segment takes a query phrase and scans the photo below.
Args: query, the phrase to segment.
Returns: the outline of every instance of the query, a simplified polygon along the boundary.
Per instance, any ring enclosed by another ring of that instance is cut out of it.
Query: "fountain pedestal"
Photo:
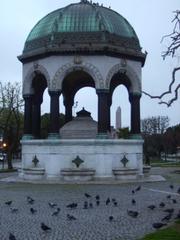
[[[22,172],[18,175],[22,178],[28,180],[42,180],[44,178],[45,174],[45,170],[46,169],[37,167],[34,167],[30,168],[21,168],[20,172],[21,171]]]
[[[94,174],[95,176],[95,171],[94,169],[86,168],[75,169],[73,168],[66,168],[61,170],[61,175],[64,181],[88,181],[93,180]]]
[[[117,169],[112,169],[113,175],[114,175],[116,180],[126,180],[133,179],[137,179],[138,173],[138,169],[136,168],[115,168]]]

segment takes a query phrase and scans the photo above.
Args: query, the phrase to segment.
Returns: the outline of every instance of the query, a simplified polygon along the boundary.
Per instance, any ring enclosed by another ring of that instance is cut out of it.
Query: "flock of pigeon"
[[[175,210],[173,207],[169,208],[166,208],[166,203],[164,202],[160,202],[159,205],[155,204],[157,205],[152,204],[146,207],[151,211],[155,211],[156,208],[161,208],[163,212],[167,213],[165,217],[162,218],[160,222],[156,222],[152,224],[153,228],[158,229],[168,224],[169,221],[173,219],[180,219],[180,208],[175,214]],[[84,193],[84,196],[85,200],[83,205],[83,209],[91,209],[97,207],[101,204],[105,204],[107,206],[111,204],[112,206],[117,207],[118,205],[118,201],[114,198],[112,198],[108,197],[105,201],[103,200],[102,202],[100,195],[93,196],[88,193]],[[35,199],[28,195],[26,201],[29,206],[29,210],[31,214],[37,214],[39,210],[34,207]],[[53,202],[48,202],[49,208],[53,209],[52,210],[52,216],[58,216],[61,211],[60,207],[58,207],[58,204]],[[136,206],[136,204],[135,195],[141,190],[141,186],[139,186],[132,190],[131,195],[132,193],[132,198],[131,202],[132,206]],[[41,230],[45,233],[50,232],[52,231],[51,227],[47,225],[43,222],[41,222],[40,226]],[[12,213],[18,213],[18,208],[11,207],[13,202],[12,200],[4,202],[6,206],[7,205]],[[139,212],[134,210],[127,210],[127,215],[131,217],[132,218],[138,218],[139,214]],[[174,204],[178,204],[178,200],[174,198],[170,193],[166,197],[169,202],[173,205]],[[74,210],[79,207],[79,203],[73,202],[65,206],[68,209]],[[78,220],[76,216],[73,215],[68,213],[67,216],[67,221],[74,221]],[[14,234],[10,233],[9,234],[9,240],[16,240],[16,238]],[[111,222],[115,221],[114,216],[110,215],[107,220]],[[169,186],[171,190],[174,190],[174,186],[172,184]],[[180,196],[180,186],[177,192]]]

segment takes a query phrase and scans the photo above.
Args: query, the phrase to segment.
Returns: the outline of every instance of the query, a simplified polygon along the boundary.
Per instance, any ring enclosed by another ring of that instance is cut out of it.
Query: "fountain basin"
[[[138,169],[136,168],[114,168],[116,169],[112,169],[113,174],[116,180],[124,180],[133,179],[137,179],[138,173]]]
[[[65,168],[61,170],[61,175],[63,179],[63,180],[68,181],[88,181],[93,180],[93,178],[95,174],[95,170],[90,168],[82,168],[78,169],[70,168]]]
[[[44,168],[40,168],[36,167],[38,168],[21,168],[20,172],[22,173],[19,176],[24,179],[31,180],[40,180],[44,178],[45,174],[45,170]]]

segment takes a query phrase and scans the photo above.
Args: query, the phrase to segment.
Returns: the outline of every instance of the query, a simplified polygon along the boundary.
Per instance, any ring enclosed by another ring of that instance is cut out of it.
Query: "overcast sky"
[[[157,96],[167,89],[171,78],[171,71],[178,63],[180,66],[180,57],[173,60],[170,58],[164,61],[161,56],[161,52],[165,49],[167,43],[161,43],[162,36],[171,32],[173,27],[172,20],[174,10],[180,9],[180,4],[179,0],[153,0],[149,1],[145,0],[104,0],[99,2],[115,10],[126,18],[134,28],[139,38],[142,49],[147,51],[148,54],[142,75],[142,82],[143,90]],[[1,37],[0,52],[1,59],[0,70],[0,81],[22,81],[22,67],[20,63],[16,57],[21,54],[23,49],[24,43],[30,31],[37,22],[48,13],[52,11],[78,1],[72,0],[31,0],[27,1],[23,0],[1,0],[0,32]],[[160,115],[164,116],[168,115],[171,121],[170,124],[173,125],[180,123],[180,100],[176,101],[169,109],[164,105],[159,105],[157,100],[150,99],[146,96],[142,96],[141,101],[141,118]],[[130,109],[127,92],[124,87],[118,87],[115,91],[113,98],[113,103],[111,112],[112,124],[114,124],[115,109],[120,105],[122,110],[122,120],[123,126],[128,126],[130,121],[129,113]],[[78,111],[84,106],[91,112],[93,117],[97,118],[97,107],[96,109],[97,99],[94,90],[81,89],[74,100],[78,102],[78,107],[74,111]],[[43,103],[43,113],[49,111],[48,100]],[[179,84],[180,73],[177,73],[177,80]],[[165,100],[171,99],[169,95]],[[89,101],[93,96],[93,100]],[[63,108],[61,103],[61,110]]]

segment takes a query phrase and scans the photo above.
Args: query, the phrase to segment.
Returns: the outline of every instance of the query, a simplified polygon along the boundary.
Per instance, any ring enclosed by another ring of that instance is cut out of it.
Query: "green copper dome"
[[[59,9],[49,14],[39,21],[30,33],[27,39],[27,42],[36,39],[47,36],[54,33],[77,32],[99,32],[104,31],[121,36],[132,38],[137,38],[136,34],[131,25],[127,21],[126,19],[116,12],[108,8],[93,4],[81,2],[82,3],[72,4],[67,6],[67,7]]]
[[[47,15],[38,22],[31,31],[26,40],[22,56],[18,57],[21,60],[41,55],[60,54],[89,54],[93,53],[104,54],[123,54],[143,58],[144,60],[144,55],[142,54],[138,38],[133,28],[124,17],[109,8],[104,7],[86,0],[81,0],[81,2],[69,5],[52,12]]]

